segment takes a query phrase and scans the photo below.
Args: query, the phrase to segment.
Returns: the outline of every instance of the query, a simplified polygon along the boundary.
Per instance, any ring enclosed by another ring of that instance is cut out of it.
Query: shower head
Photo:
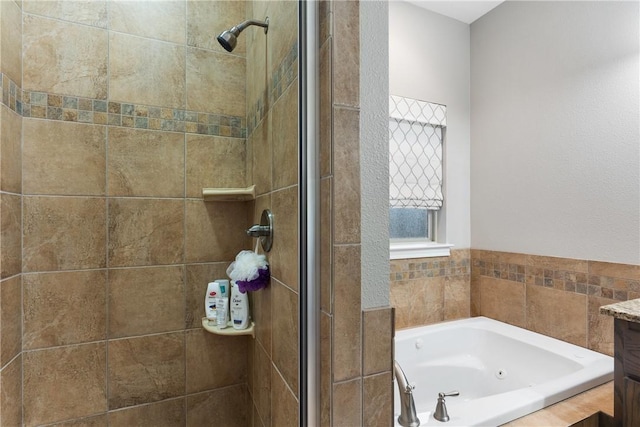
[[[267,33],[269,24],[269,19],[267,16],[264,21],[253,20],[249,20],[245,21],[240,24],[222,32],[221,34],[216,37],[218,41],[224,49],[231,53],[236,46],[237,42],[237,38],[244,29],[250,26],[254,25],[259,26],[264,28],[265,35]]]

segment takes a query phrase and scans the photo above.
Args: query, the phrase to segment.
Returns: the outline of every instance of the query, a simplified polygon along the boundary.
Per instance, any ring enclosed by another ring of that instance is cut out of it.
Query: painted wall
[[[362,262],[361,266],[362,278],[362,309],[389,306],[389,274],[388,199],[389,185],[388,130],[388,83],[389,79],[388,62],[388,32],[379,30],[388,26],[388,2],[360,2],[361,73],[360,80],[360,102],[361,106],[360,123],[360,164],[367,166],[361,168],[361,224]]]
[[[638,2],[506,2],[471,25],[471,132],[473,140],[471,170],[471,241],[472,248],[634,264],[640,264],[640,229],[639,36]]]
[[[470,247],[470,92],[470,54],[469,25],[404,2],[389,2],[389,93],[447,105],[448,124],[445,151],[445,203],[439,235],[446,235],[446,241],[458,248]]]

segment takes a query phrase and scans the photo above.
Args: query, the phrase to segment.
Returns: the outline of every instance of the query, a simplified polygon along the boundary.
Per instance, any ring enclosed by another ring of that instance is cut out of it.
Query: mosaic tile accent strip
[[[484,276],[537,286],[547,287],[579,294],[596,296],[623,301],[640,297],[640,280],[634,277],[624,278],[624,273],[618,274],[620,277],[596,274],[591,274],[589,266],[592,261],[583,261],[587,268],[583,271],[576,271],[571,269],[555,268],[545,265],[539,265],[538,258],[548,261],[549,257],[539,257],[520,254],[506,254],[498,252],[482,251],[478,254],[472,251],[472,271],[474,276]],[[528,261],[521,263],[512,263],[500,261],[499,258],[514,258],[514,256],[523,260],[528,259]],[[558,258],[558,264],[566,264],[570,265],[572,260]],[[628,265],[620,264],[620,271],[628,270]]]
[[[391,282],[437,277],[448,277],[469,275],[471,271],[471,263],[469,258],[453,259],[453,257],[435,257],[433,258],[403,260],[392,260],[390,267],[390,278]]]
[[[514,281],[521,283],[525,283],[525,272],[526,270],[524,265],[505,263],[495,263],[488,261],[473,259],[472,267],[475,273],[477,271],[479,275],[486,276]]]
[[[2,103],[15,112],[21,115],[22,111],[23,91],[18,85],[7,77],[6,74],[0,73],[0,80],[2,95]]]
[[[139,104],[113,102],[105,100],[60,95],[49,93],[22,90],[4,74],[2,74],[2,102],[14,111],[25,117],[132,128],[192,133],[197,134],[241,138],[245,138],[247,133],[245,117],[231,116],[179,109],[166,108]]]
[[[250,135],[260,122],[266,115],[268,105],[273,105],[293,82],[298,74],[296,63],[298,56],[298,44],[294,43],[285,57],[276,69],[273,74],[267,88],[253,105],[249,108],[247,116],[247,135]]]

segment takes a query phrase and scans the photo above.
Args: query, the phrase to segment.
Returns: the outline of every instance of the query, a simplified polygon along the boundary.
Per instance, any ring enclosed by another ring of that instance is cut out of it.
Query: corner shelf
[[[244,188],[202,188],[202,194],[204,201],[217,202],[234,202],[255,200],[256,196],[255,185]]]
[[[209,324],[210,321],[206,317],[202,317],[202,325],[204,329],[211,333],[219,335],[236,336],[247,335],[251,335],[252,338],[255,338],[255,323],[251,320],[249,327],[242,330],[234,329],[231,321],[229,321],[226,328],[220,329],[216,326],[214,321],[211,321],[212,324]]]

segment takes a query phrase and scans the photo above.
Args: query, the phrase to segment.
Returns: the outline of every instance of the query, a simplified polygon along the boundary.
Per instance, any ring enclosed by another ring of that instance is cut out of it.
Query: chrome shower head
[[[264,21],[253,20],[249,20],[245,21],[240,24],[222,32],[221,34],[216,37],[218,41],[224,49],[231,53],[236,46],[237,42],[237,38],[244,29],[248,27],[253,25],[263,27],[265,34],[267,33],[269,24],[269,19],[267,16]]]
[[[229,52],[233,51],[236,46],[237,42],[237,36],[239,35],[240,31],[237,30],[237,27],[233,27],[229,30],[226,30],[216,37],[218,41],[223,48]]]

